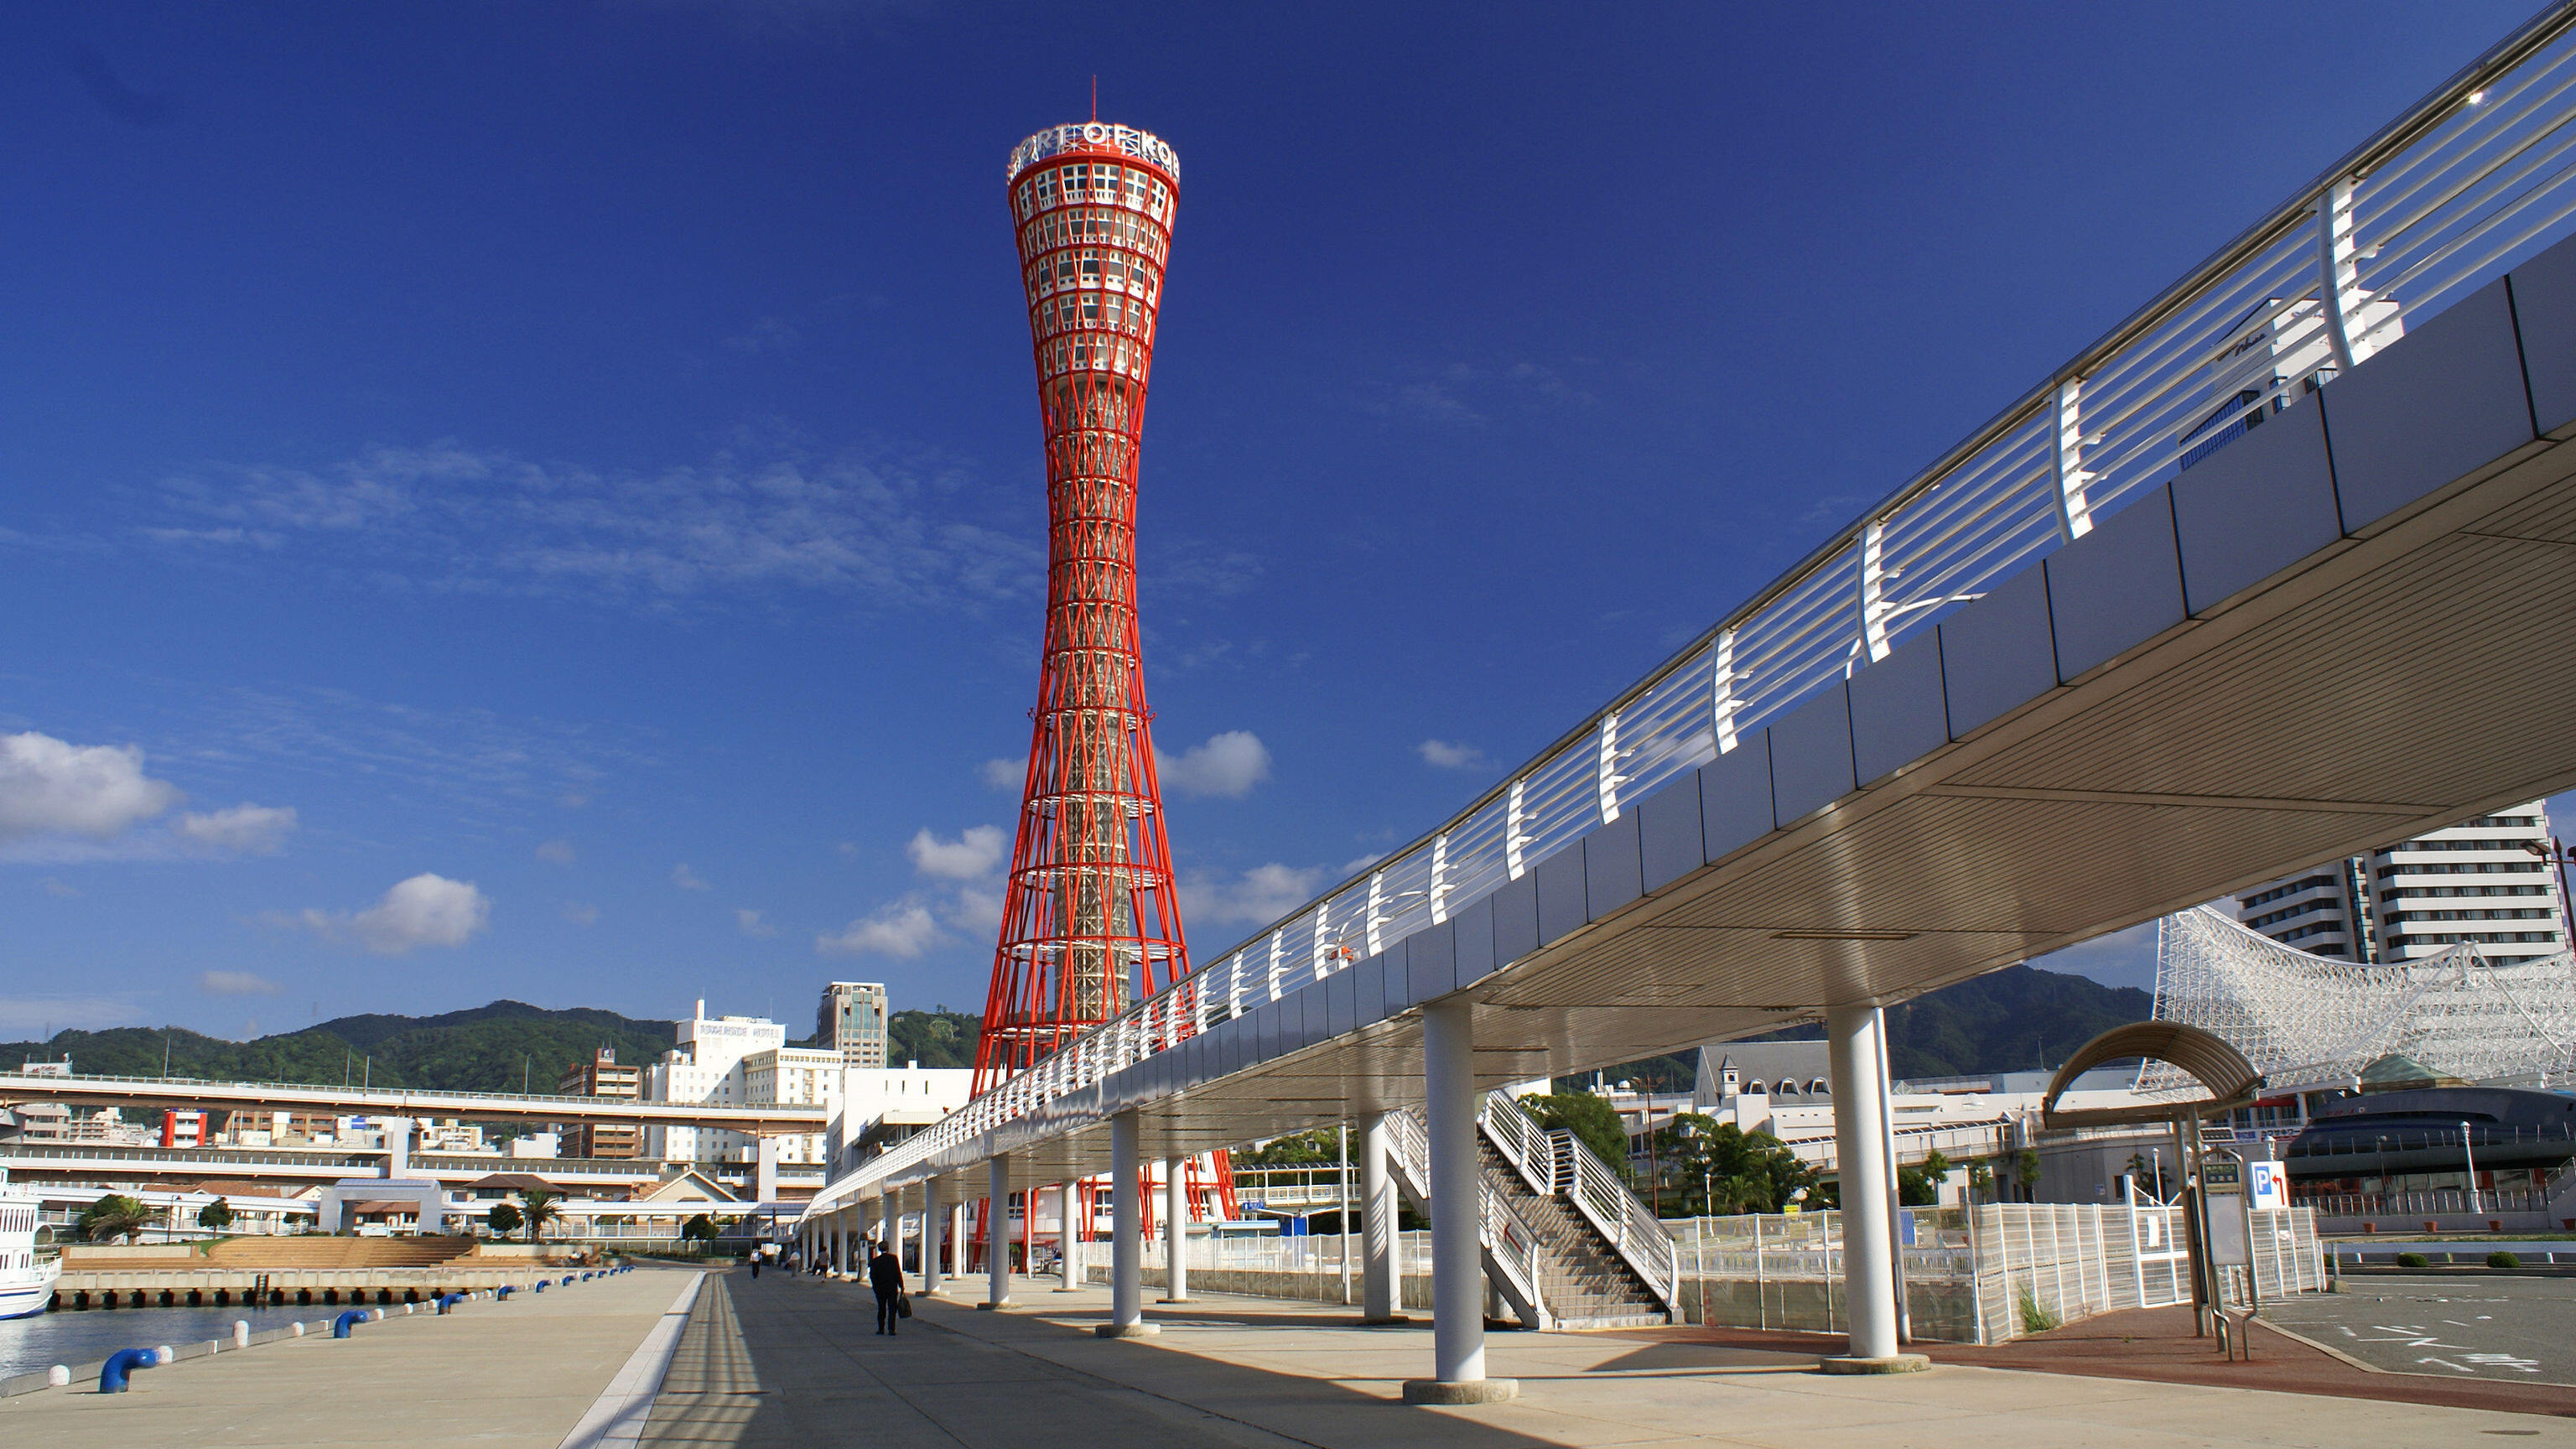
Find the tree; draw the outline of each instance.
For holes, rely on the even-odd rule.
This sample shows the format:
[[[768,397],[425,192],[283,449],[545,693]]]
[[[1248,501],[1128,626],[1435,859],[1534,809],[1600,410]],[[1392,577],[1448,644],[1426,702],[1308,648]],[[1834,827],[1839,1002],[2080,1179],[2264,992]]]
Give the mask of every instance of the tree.
[[[1704,1114],[1680,1113],[1655,1134],[1655,1152],[1669,1179],[1682,1189],[1685,1213],[1725,1214],[1778,1211],[1798,1188],[1815,1186],[1815,1174],[1774,1136],[1766,1132],[1745,1133],[1732,1123],[1720,1123]]]
[[[1995,1176],[1991,1163],[1984,1161],[1974,1161],[1969,1164],[1967,1184],[1972,1202],[1978,1194],[1992,1194],[1995,1189]]]
[[[523,1215],[531,1242],[541,1240],[546,1226],[561,1215],[555,1205],[559,1195],[543,1188],[531,1188],[520,1191]]]
[[[2014,1179],[2023,1192],[2025,1201],[2035,1200],[2030,1195],[2041,1178],[2041,1161],[2038,1153],[2033,1149],[2024,1148],[2014,1155]]]
[[[505,1238],[520,1229],[525,1222],[519,1207],[505,1200],[494,1204],[487,1216],[487,1224],[495,1234]]]
[[[1521,1099],[1521,1105],[1546,1130],[1569,1129],[1592,1153],[1624,1179],[1628,1177],[1629,1142],[1624,1124],[1609,1100],[1589,1092],[1539,1094]]]
[[[1233,1154],[1233,1164],[1238,1167],[1293,1167],[1327,1165],[1339,1161],[1337,1133],[1331,1129],[1313,1129],[1271,1139],[1248,1151]]]
[[[1928,1151],[1920,1166],[1900,1167],[1898,1175],[1899,1201],[1902,1206],[1937,1206],[1940,1200],[1940,1187],[1954,1166],[1937,1150]]]
[[[88,1241],[100,1243],[119,1236],[130,1240],[151,1223],[155,1213],[137,1198],[119,1194],[112,1194],[99,1198],[81,1213],[78,1222],[82,1237]]]
[[[687,1220],[682,1229],[681,1236],[683,1240],[691,1240],[711,1243],[717,1239],[719,1232],[718,1226],[708,1214],[700,1213]]]
[[[195,1217],[198,1225],[220,1233],[234,1222],[235,1215],[225,1198],[219,1197],[201,1208]]]

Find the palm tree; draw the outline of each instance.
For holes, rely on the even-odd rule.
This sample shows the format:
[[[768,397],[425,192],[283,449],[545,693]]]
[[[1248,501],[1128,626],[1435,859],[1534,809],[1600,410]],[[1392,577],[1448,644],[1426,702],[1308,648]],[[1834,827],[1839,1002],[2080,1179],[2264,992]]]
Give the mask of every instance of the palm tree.
[[[558,1195],[541,1187],[521,1190],[522,1213],[532,1242],[541,1240],[545,1226],[559,1217],[559,1212],[555,1205]]]
[[[155,1212],[138,1199],[127,1195],[112,1194],[99,1198],[81,1213],[78,1222],[83,1238],[92,1242],[102,1242],[115,1237],[133,1238],[152,1221]]]

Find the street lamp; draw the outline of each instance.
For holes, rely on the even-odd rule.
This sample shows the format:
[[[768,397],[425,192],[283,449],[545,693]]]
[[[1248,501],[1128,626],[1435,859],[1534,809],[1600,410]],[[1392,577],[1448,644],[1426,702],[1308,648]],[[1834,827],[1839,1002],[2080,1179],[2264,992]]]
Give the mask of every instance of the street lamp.
[[[2461,1123],[2463,1135],[2464,1156],[2466,1160],[2471,1213],[2482,1212],[2482,1201],[2474,1162],[2473,1147],[2471,1143],[2471,1125],[2465,1118]]]

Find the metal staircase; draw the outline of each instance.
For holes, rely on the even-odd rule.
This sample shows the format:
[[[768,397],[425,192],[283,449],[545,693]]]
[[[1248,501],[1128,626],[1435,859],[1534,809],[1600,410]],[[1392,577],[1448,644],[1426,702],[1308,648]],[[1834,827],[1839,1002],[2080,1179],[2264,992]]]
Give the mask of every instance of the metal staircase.
[[[1674,1321],[1677,1261],[1673,1245],[1642,1202],[1567,1129],[1543,1130],[1507,1093],[1491,1092],[1478,1118],[1483,1202],[1480,1246],[1487,1277],[1521,1322],[1537,1328],[1580,1329],[1660,1325]],[[1429,1205],[1427,1140],[1420,1120],[1408,1111],[1391,1118],[1392,1167],[1402,1189],[1426,1210]]]

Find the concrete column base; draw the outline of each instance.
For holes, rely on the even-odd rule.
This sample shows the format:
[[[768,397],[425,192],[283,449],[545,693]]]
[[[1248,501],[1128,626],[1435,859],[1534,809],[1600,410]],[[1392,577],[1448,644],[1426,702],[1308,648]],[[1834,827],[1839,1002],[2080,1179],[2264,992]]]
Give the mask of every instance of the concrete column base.
[[[1408,1380],[1402,1384],[1403,1402],[1409,1405],[1434,1406],[1457,1406],[1487,1404],[1508,1401],[1517,1397],[1518,1381],[1510,1379],[1482,1379],[1470,1381]]]
[[[1016,1306],[1013,1300],[1006,1298],[999,1301],[979,1301],[973,1306],[978,1310],[994,1310]]]
[[[1885,1357],[1828,1356],[1821,1359],[1819,1366],[1824,1373],[1843,1375],[1878,1375],[1926,1372],[1931,1364],[1926,1355],[1901,1353]]]
[[[1147,1322],[1140,1322],[1132,1324],[1096,1324],[1093,1331],[1097,1337],[1112,1339],[1139,1338],[1157,1336],[1162,1331],[1159,1325]]]
[[[1065,1293],[1081,1291],[1081,1285],[1067,1281],[1057,1283],[1051,1291],[1061,1293]]]
[[[1408,1314],[1396,1313],[1383,1316],[1365,1317],[1359,1320],[1362,1326],[1395,1326],[1409,1324],[1412,1320]]]
[[[1158,1305],[1183,1305],[1192,1303],[1197,1300],[1185,1298],[1174,1298],[1166,1297],[1155,1300]]]

